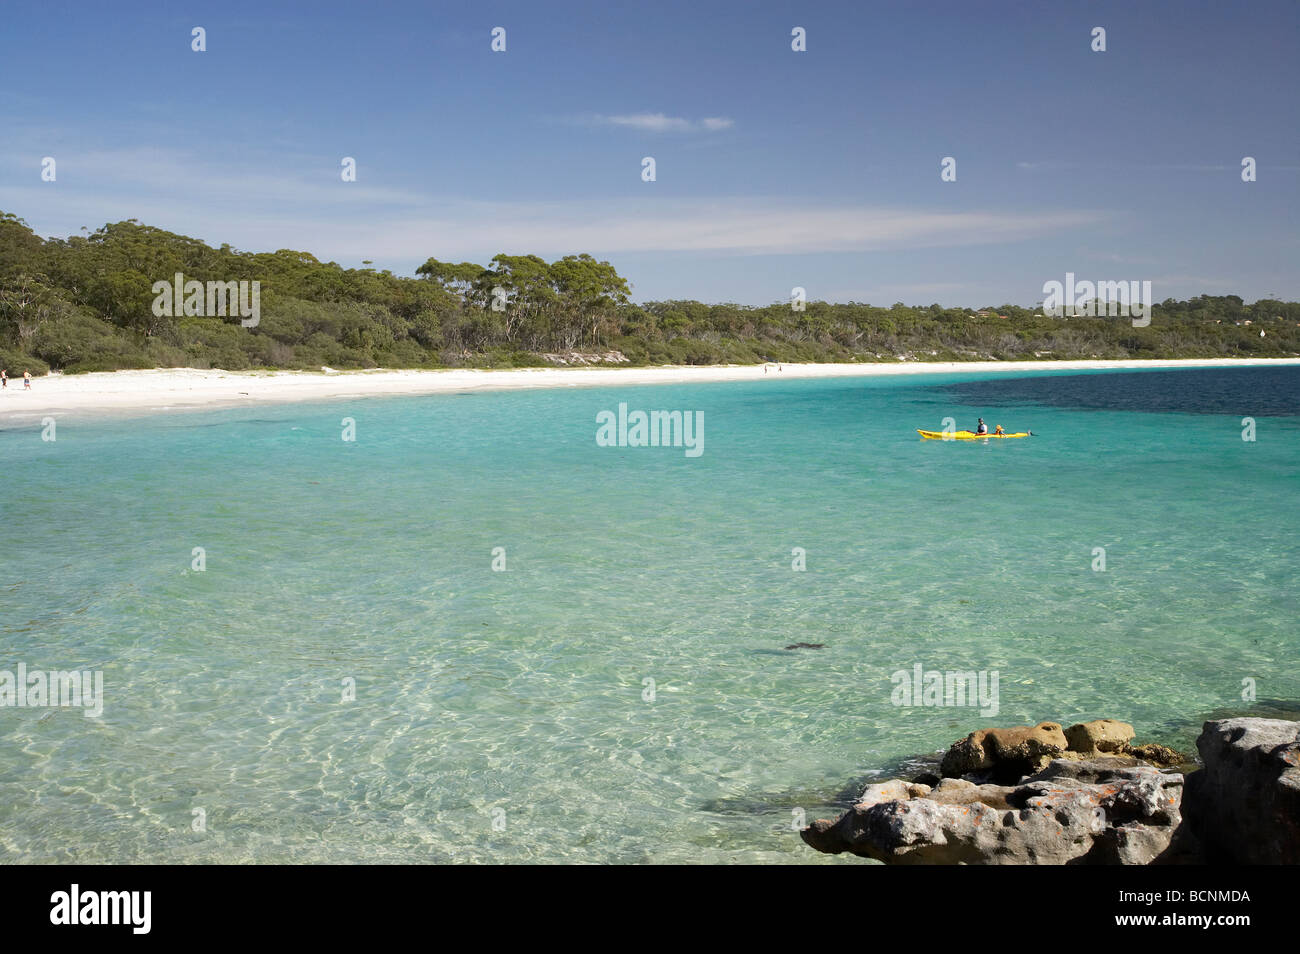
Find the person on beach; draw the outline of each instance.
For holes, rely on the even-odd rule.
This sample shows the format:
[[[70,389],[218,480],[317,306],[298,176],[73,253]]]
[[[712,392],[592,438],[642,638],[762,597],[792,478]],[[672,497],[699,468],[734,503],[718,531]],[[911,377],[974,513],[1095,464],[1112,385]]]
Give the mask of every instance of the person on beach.
[[[7,369],[0,369],[0,388],[7,389],[7,383],[8,379],[7,374]]]
[[[25,369],[23,374],[24,382],[24,386],[25,390],[30,390],[31,386],[31,379],[30,372]]]
[[[979,435],[984,435],[988,433],[988,429],[986,424],[981,417],[979,418],[977,427],[975,433]]]

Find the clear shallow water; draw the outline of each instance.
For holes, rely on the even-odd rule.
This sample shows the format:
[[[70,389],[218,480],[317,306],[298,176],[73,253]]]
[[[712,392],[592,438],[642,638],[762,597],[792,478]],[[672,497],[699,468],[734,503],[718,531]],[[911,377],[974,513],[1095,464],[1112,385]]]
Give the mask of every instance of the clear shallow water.
[[[1142,372],[1138,385],[1165,396],[1157,411],[1131,398],[1132,375],[950,376],[512,392],[292,406],[112,421],[63,418],[53,445],[34,426],[0,432],[4,545],[0,552],[0,668],[103,669],[106,701],[99,721],[72,710],[0,709],[0,862],[714,861],[835,863],[803,846],[791,828],[792,810],[830,816],[847,785],[987,725],[1113,717],[1134,723],[1141,739],[1189,747],[1204,714],[1241,704],[1241,679],[1256,678],[1261,701],[1299,699],[1296,510],[1300,478],[1300,369],[1230,370],[1249,386],[1223,388],[1219,371]],[[633,408],[703,410],[705,454],[689,460],[680,449],[596,447],[596,414],[625,401]],[[919,663],[927,669],[1000,671],[1000,712],[892,706],[890,673]],[[914,430],[977,417],[1044,436],[985,444],[921,442]],[[1257,417],[1257,441],[1241,441],[1241,417]],[[807,549],[807,572],[791,571],[792,547]],[[207,571],[190,572],[193,547],[206,548]],[[340,440],[342,417],[356,418],[357,441]],[[190,831],[193,808],[206,810],[208,832]],[[492,572],[492,548],[506,548],[507,572]],[[1091,570],[1097,546],[1106,548],[1107,571]],[[356,702],[340,701],[347,677],[356,680]],[[800,640],[826,648],[785,652]]]

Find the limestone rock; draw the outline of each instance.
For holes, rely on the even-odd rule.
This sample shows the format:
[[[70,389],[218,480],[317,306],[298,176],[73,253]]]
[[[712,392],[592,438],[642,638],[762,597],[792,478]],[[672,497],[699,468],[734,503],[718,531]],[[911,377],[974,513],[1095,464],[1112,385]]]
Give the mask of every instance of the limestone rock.
[[[1046,770],[1015,785],[978,785],[968,780],[947,778],[933,788],[900,782],[871,786],[860,801],[836,821],[818,820],[800,833],[805,841],[818,850],[831,853],[848,852],[894,864],[1147,864],[1167,853],[1179,824],[1183,777],[1115,758],[1090,761],[1052,760]],[[1049,725],[1060,735],[1060,726],[1047,722],[1038,728],[1050,737]],[[1043,736],[1034,736],[1038,741],[1023,754],[1032,758]]]
[[[1184,754],[1165,746],[1152,743],[1148,743],[1137,746],[1129,745],[1124,750],[1126,754],[1145,762],[1163,767],[1174,767],[1191,763],[1192,759]]]
[[[863,791],[856,804],[865,807],[896,800],[904,800],[925,795],[931,790],[928,786],[909,783],[896,779],[881,783],[870,785]]]
[[[1197,744],[1205,767],[1185,777],[1135,760],[1166,766],[1187,764],[1187,756],[1157,744],[1132,745],[1133,727],[1115,720],[1096,720],[1062,729],[1057,723],[973,732],[944,755],[940,777],[928,773],[911,782],[894,780],[869,786],[852,808],[835,821],[818,820],[800,834],[811,847],[830,853],[848,852],[894,864],[1168,864],[1191,863],[1300,864],[1300,721],[1243,717],[1206,722]]]
[[[1206,857],[1212,863],[1261,864],[1300,864],[1300,722],[1253,718],[1235,718],[1206,722],[1196,743],[1205,767],[1188,775],[1187,810],[1188,823],[1205,844]]]
[[[1074,725],[1064,731],[1069,749],[1087,756],[1099,753],[1110,753],[1123,752],[1135,735],[1134,727],[1126,723],[1110,719],[1099,719]]]
[[[1054,722],[1044,722],[1032,727],[993,728],[978,730],[952,746],[942,759],[941,772],[944,777],[958,777],[970,775],[987,775],[996,781],[1011,782],[1041,769],[1067,749],[1067,741],[1060,725]]]

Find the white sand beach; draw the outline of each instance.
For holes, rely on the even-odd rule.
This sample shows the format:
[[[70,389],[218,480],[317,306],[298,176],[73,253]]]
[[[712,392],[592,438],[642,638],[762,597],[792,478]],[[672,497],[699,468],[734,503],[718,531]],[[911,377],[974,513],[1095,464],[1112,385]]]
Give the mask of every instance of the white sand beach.
[[[353,398],[415,395],[501,389],[610,386],[793,379],[798,378],[975,372],[1004,372],[1124,369],[1300,364],[1300,358],[1280,359],[1104,360],[995,362],[820,364],[788,364],[778,365],[549,368],[498,370],[423,370],[326,372],[280,371],[231,372],[219,370],[175,369],[134,370],[76,375],[53,374],[33,379],[31,391],[24,390],[22,380],[10,379],[8,388],[0,391],[0,423],[18,423],[46,415],[133,414]]]

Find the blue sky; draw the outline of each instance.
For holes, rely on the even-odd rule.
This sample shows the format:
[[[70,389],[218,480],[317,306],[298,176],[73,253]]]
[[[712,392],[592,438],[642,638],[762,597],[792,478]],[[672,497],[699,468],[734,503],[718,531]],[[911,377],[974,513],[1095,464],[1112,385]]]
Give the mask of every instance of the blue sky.
[[[497,252],[555,257],[584,251],[611,260],[632,283],[635,299],[690,298],[760,304],[787,299],[796,285],[814,299],[975,305],[1040,301],[1046,280],[1152,280],[1155,299],[1211,294],[1300,299],[1300,3],[942,3],[414,3],[408,2],[32,3],[8,0],[0,27],[0,208],[20,215],[41,234],[61,236],[127,218],[246,250],[300,249],[351,267],[365,260],[406,275],[428,257],[486,262]],[[357,182],[340,181],[341,157],[357,159]],[[206,28],[207,52],[190,51],[192,27]],[[1242,157],[1257,159],[1257,182],[1241,182]],[[57,159],[57,181],[40,181],[43,156]],[[791,51],[792,27],[807,29],[807,52]],[[956,158],[957,181],[940,181],[940,161]],[[506,52],[491,52],[491,29],[506,28]],[[1106,28],[1106,53],[1091,51],[1094,26]],[[655,157],[657,181],[641,181],[644,156]]]

